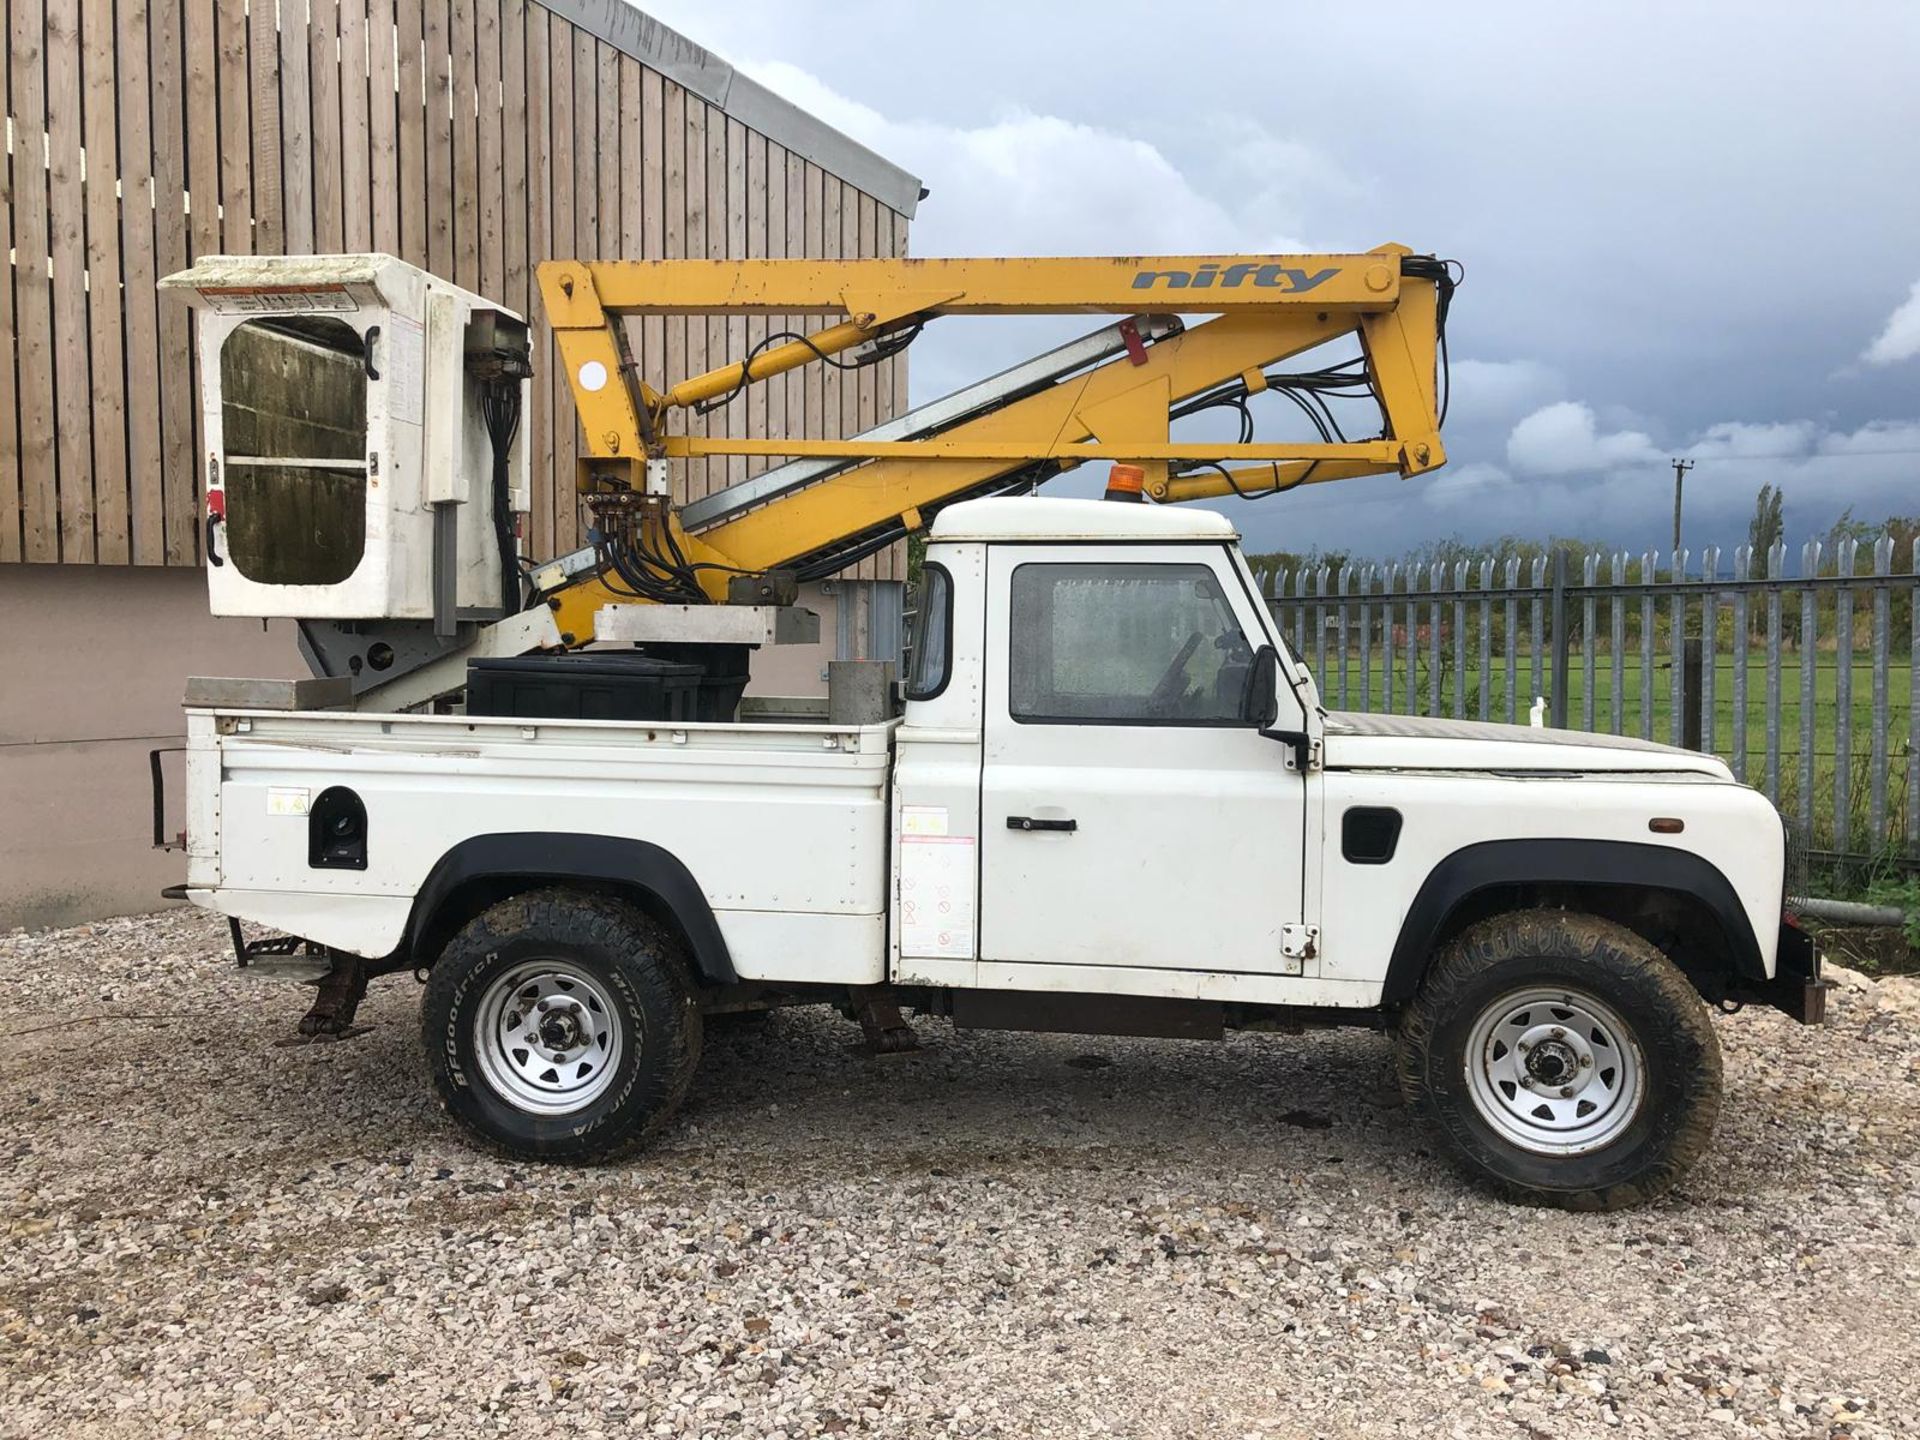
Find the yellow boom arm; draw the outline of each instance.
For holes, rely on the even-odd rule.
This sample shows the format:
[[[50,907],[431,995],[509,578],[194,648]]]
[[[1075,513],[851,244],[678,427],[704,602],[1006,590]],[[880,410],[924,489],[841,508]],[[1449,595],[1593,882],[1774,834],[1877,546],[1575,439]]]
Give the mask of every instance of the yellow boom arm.
[[[584,428],[579,484],[590,495],[647,495],[649,534],[673,548],[714,599],[725,593],[729,572],[763,573],[844,548],[864,535],[916,528],[935,506],[1025,474],[1054,474],[1093,459],[1140,465],[1149,499],[1164,502],[1285,490],[1306,483],[1388,472],[1414,476],[1444,464],[1436,360],[1452,281],[1444,265],[1390,244],[1365,254],[1051,259],[550,261],[538,267],[541,292]],[[749,439],[666,434],[670,411],[708,403],[776,375],[865,345],[896,346],[938,316],[1031,313],[1211,317],[1187,327],[1164,327],[1156,344],[1130,339],[1126,352],[919,438]],[[1365,371],[1343,377],[1378,400],[1381,433],[1358,440],[1174,442],[1169,431],[1181,405],[1231,388],[1240,397],[1267,389],[1266,368],[1348,334],[1359,337]],[[639,381],[619,319],[628,315],[817,314],[830,320],[818,331],[657,390]],[[666,503],[661,462],[732,454],[859,462],[690,533]],[[567,596],[563,628],[584,634],[605,593]]]

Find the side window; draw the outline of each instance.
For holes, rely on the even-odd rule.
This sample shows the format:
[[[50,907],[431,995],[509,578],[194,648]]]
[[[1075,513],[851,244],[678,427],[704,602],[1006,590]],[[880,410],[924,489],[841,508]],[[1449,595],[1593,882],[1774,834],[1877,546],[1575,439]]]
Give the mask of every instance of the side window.
[[[906,697],[911,700],[930,700],[942,694],[951,675],[953,612],[953,590],[951,576],[942,565],[929,563],[924,567],[911,639],[912,650]]]
[[[1243,698],[1253,653],[1211,568],[1196,564],[1031,564],[1018,565],[1011,578],[1009,708],[1014,720],[1030,723],[1113,723],[1173,725],[1243,724]]]
[[[246,579],[267,584],[334,584],[346,580],[361,563],[366,539],[367,382],[364,345],[358,333],[338,318],[289,316],[248,322],[229,334],[221,354],[227,542],[232,562]]]

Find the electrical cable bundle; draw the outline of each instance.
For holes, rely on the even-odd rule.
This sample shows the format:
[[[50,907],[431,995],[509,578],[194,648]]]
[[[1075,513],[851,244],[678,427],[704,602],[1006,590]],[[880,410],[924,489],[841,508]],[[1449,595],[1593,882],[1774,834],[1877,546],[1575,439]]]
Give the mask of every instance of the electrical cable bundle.
[[[482,387],[481,409],[492,450],[493,520],[501,563],[501,591],[504,615],[517,614],[526,604],[521,577],[515,566],[518,557],[511,505],[510,465],[512,444],[521,415],[521,387],[517,377],[485,382]]]
[[[664,604],[705,604],[709,599],[697,580],[699,568],[727,568],[689,563],[669,525],[660,527],[667,553],[650,548],[643,537],[630,538],[593,528],[588,533],[604,580],[609,574],[619,580],[619,586],[608,580],[609,589],[643,599]]]
[[[1328,403],[1328,399],[1372,399],[1378,409],[1381,403],[1362,356],[1312,371],[1293,373],[1262,373],[1266,389],[1285,396],[1306,416],[1322,443],[1346,443],[1349,438]],[[1452,298],[1464,271],[1457,262],[1425,256],[1404,256],[1401,265],[1403,276],[1433,282],[1437,287],[1436,326],[1440,375],[1439,424],[1444,425],[1450,402],[1450,368],[1446,324]],[[1256,426],[1247,403],[1252,394],[1244,380],[1236,379],[1193,398],[1169,411],[1172,420],[1214,409],[1234,409],[1240,417],[1239,445],[1252,443]],[[1255,499],[1278,492],[1277,488],[1253,493],[1243,490],[1229,469],[1215,461],[1195,461],[1171,467],[1176,474],[1208,469],[1217,471],[1241,499]],[[1315,460],[1287,490],[1307,482],[1319,462]],[[1385,410],[1380,409],[1380,439],[1386,436]]]
[[[1433,282],[1437,288],[1436,327],[1441,373],[1441,393],[1437,423],[1444,427],[1450,402],[1450,364],[1447,335],[1447,319],[1454,293],[1464,277],[1464,266],[1454,260],[1442,260],[1429,256],[1404,256],[1401,263],[1401,275]]]
[[[648,549],[643,541],[628,541],[593,528],[589,533],[602,572],[617,578],[627,594],[661,603],[706,603],[708,597],[698,583],[697,572],[706,568],[741,574],[750,572],[718,564],[689,562],[669,527],[661,527],[668,554]],[[924,330],[924,319],[868,343],[865,349],[848,360],[822,350],[810,336],[792,330],[771,333],[756,343],[740,363],[738,378],[728,391],[692,408],[703,416],[731,404],[752,381],[751,362],[777,344],[794,341],[806,347],[816,359],[841,371],[854,371],[886,361],[904,352]],[[834,549],[831,559],[801,566],[796,573],[805,582],[830,575],[894,542],[905,530],[896,523],[881,534],[870,532]]]

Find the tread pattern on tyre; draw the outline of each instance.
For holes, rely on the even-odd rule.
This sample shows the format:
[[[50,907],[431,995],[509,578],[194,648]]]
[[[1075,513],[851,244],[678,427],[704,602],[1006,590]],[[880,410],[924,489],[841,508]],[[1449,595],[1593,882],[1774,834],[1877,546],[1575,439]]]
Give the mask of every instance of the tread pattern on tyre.
[[[1721,1099],[1722,1065],[1718,1043],[1700,995],[1673,962],[1643,937],[1615,922],[1578,912],[1538,909],[1489,917],[1452,938],[1430,967],[1419,992],[1401,1015],[1396,1052],[1398,1079],[1407,1102],[1442,1129],[1453,1159],[1465,1172],[1518,1202],[1580,1210],[1613,1210],[1637,1204],[1663,1193],[1684,1176],[1709,1146]],[[1649,1088],[1633,1126],[1615,1143],[1584,1155],[1538,1156],[1502,1141],[1478,1115],[1466,1091],[1463,1042],[1475,1015],[1504,989],[1556,980],[1587,990],[1610,1003],[1633,1029],[1647,1064]]]
[[[639,910],[611,897],[567,887],[532,891],[500,901],[467,923],[445,947],[429,974],[422,1010],[423,1039],[433,1086],[443,1109],[491,1149],[518,1158],[594,1163],[618,1160],[642,1148],[667,1124],[690,1090],[700,1051],[701,1021],[683,950],[671,932]],[[582,1112],[588,1124],[575,1123],[581,1117],[562,1117],[543,1123],[527,1115],[524,1135],[510,1138],[489,1127],[484,1115],[489,1094],[478,1076],[467,1076],[459,1065],[457,1035],[468,1005],[478,1001],[504,947],[533,940],[605,962],[613,988],[629,1002],[637,1063],[629,1083]],[[495,1107],[512,1108],[495,1096]]]

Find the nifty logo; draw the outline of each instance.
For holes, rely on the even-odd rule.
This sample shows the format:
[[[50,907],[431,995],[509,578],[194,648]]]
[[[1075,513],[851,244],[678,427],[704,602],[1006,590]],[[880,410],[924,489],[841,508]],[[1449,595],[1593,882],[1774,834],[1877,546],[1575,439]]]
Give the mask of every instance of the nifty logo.
[[[1293,293],[1301,293],[1314,289],[1339,272],[1337,267],[1310,272],[1277,264],[1234,263],[1223,267],[1208,261],[1192,271],[1180,270],[1140,271],[1133,278],[1132,287],[1136,289],[1152,288],[1162,282],[1170,289],[1238,288],[1250,279],[1254,287],[1283,289]]]

